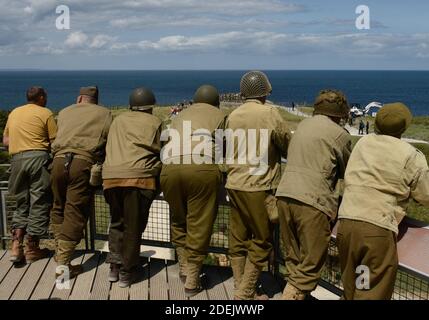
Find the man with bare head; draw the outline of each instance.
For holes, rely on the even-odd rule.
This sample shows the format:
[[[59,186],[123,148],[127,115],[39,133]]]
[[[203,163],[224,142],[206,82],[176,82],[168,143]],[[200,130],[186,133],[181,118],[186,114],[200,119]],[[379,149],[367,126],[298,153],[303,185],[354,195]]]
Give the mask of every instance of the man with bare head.
[[[9,116],[4,132],[3,142],[5,146],[9,147],[9,152],[12,157],[11,162],[11,173],[9,183],[9,194],[16,196],[17,208],[12,219],[12,230],[13,240],[10,261],[16,263],[24,261],[31,262],[45,257],[50,252],[39,249],[39,238],[48,232],[49,212],[51,201],[48,166],[50,159],[49,151],[51,143],[55,139],[57,128],[52,112],[46,108],[47,100],[47,93],[42,87],[30,87],[27,92],[27,98],[28,104],[13,110]],[[25,253],[23,245],[26,234]]]

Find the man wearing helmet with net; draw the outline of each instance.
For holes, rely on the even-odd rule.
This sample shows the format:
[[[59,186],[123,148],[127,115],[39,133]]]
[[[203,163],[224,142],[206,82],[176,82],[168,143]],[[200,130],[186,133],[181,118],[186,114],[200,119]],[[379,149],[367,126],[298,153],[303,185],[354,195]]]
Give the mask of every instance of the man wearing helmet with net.
[[[341,92],[332,90],[325,90],[317,97],[314,107],[314,117],[303,120],[299,125],[290,143],[288,154],[288,163],[277,191],[280,226],[285,252],[287,285],[283,293],[282,300],[304,300],[317,286],[327,255],[331,232],[331,227],[336,218],[339,205],[339,180],[343,179],[346,167],[351,151],[351,141],[349,133],[340,125],[341,121],[348,118],[349,109],[346,97]]]
[[[256,298],[256,284],[262,268],[266,266],[272,249],[271,228],[267,203],[272,203],[274,199],[273,195],[281,178],[281,156],[286,158],[289,140],[291,135],[286,122],[275,107],[266,104],[267,97],[272,91],[272,87],[268,78],[263,72],[253,71],[244,75],[241,81],[241,94],[245,100],[244,104],[231,113],[227,121],[226,129],[236,133],[244,130],[249,138],[252,132],[256,132],[254,141],[240,141],[240,135],[237,135],[238,139],[234,139],[234,149],[232,155],[226,157],[228,170],[228,176],[226,186],[231,204],[229,246],[229,250],[233,272],[235,291],[234,298],[238,300],[251,300]],[[251,153],[252,150],[262,157],[267,155],[264,170],[256,170],[254,160],[249,157],[244,161],[240,161],[241,156]],[[267,138],[264,145],[263,141],[264,134]],[[245,148],[238,148],[238,146],[248,146]]]

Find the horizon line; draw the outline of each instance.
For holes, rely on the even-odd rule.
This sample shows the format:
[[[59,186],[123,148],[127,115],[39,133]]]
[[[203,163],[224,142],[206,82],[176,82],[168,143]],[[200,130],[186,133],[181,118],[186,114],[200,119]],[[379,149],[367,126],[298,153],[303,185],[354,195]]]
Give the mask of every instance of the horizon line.
[[[340,71],[367,72],[369,71],[378,72],[382,71],[387,72],[389,71],[394,72],[428,72],[429,69],[267,69],[263,68],[259,69],[255,68],[243,69],[55,69],[33,68],[0,68],[0,72],[4,71],[23,72],[36,72],[40,71],[63,72],[72,72],[95,71],[116,71],[120,72],[127,71],[144,72],[153,71],[157,72],[186,71],[200,71],[211,72],[222,71],[220,72],[229,71],[239,71],[243,72],[251,70],[276,71],[333,71],[337,72]]]

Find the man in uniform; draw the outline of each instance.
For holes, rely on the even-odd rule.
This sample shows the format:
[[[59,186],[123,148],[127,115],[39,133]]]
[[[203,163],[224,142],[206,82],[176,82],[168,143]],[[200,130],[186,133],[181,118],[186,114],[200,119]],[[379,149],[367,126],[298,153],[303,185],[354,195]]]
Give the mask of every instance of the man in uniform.
[[[105,198],[110,206],[111,220],[109,235],[109,253],[106,262],[110,264],[109,282],[119,282],[119,286],[125,288],[132,284],[139,260],[142,234],[146,227],[148,220],[150,207],[157,194],[157,181],[162,165],[160,158],[161,144],[160,140],[162,122],[151,113],[156,102],[153,92],[142,87],[133,91],[130,97],[130,111],[121,114],[114,120],[109,134],[106,152],[106,160],[103,166],[103,182]]]
[[[231,113],[227,121],[227,130],[231,130],[238,139],[234,139],[234,152],[233,159],[227,154],[228,177],[226,186],[231,203],[229,249],[235,285],[235,299],[244,300],[251,300],[255,298],[256,284],[262,269],[268,261],[272,246],[272,237],[269,216],[265,203],[267,199],[275,193],[281,177],[281,157],[286,157],[289,140],[291,135],[286,122],[275,107],[266,105],[266,98],[272,91],[272,87],[267,76],[263,72],[253,71],[244,75],[241,81],[241,93],[246,102],[241,106]],[[252,150],[263,159],[259,164],[259,169],[256,159],[245,156]],[[240,141],[244,130],[246,136],[255,138],[248,141]]]
[[[72,255],[83,236],[83,232],[91,212],[94,190],[90,184],[91,172],[94,165],[99,164],[104,160],[107,137],[112,120],[112,115],[109,109],[97,105],[99,92],[97,87],[85,87],[80,89],[80,94],[77,100],[77,104],[71,105],[60,112],[58,118],[58,134],[52,149],[54,156],[52,172],[52,189],[54,197],[54,203],[51,213],[51,228],[54,234],[56,249],[56,261],[59,267],[68,268],[71,278],[82,271],[80,266],[71,266]],[[61,270],[56,273],[58,277],[65,270]]]
[[[331,224],[336,218],[339,205],[339,195],[336,191],[338,179],[343,179],[345,170],[351,151],[351,141],[349,133],[339,125],[340,121],[349,116],[349,107],[345,96],[339,91],[326,90],[321,92],[317,98],[314,107],[314,117],[303,120],[299,125],[291,141],[288,153],[288,162],[276,195],[278,197],[280,228],[285,248],[285,257],[288,280],[282,298],[286,300],[303,300],[315,289],[320,278],[322,268],[326,260],[331,233]]]
[[[170,141],[166,148],[175,144],[187,143],[182,139],[189,139],[190,148],[186,150],[178,145],[179,154],[167,155],[162,159],[164,164],[161,176],[161,185],[166,201],[170,204],[171,216],[172,240],[177,252],[179,263],[179,274],[185,285],[185,294],[190,297],[195,295],[202,290],[199,279],[202,265],[205,258],[210,241],[213,227],[217,213],[217,204],[219,187],[223,177],[215,160],[216,151],[215,134],[216,129],[223,129],[225,117],[224,113],[219,109],[220,103],[218,90],[212,86],[206,85],[199,88],[194,95],[193,105],[182,112],[173,120],[170,129],[179,132],[180,139]],[[184,134],[186,124],[192,133],[188,138]],[[209,152],[201,157],[201,151],[204,147]]]
[[[406,131],[412,121],[412,115],[408,108],[402,103],[386,104],[377,114],[375,122],[375,134],[371,134],[361,139],[353,150],[345,176],[345,189],[344,196],[339,213],[340,222],[337,237],[344,290],[344,299],[349,300],[390,300],[393,293],[398,265],[397,242],[398,226],[406,214],[406,209],[410,198],[429,208],[429,170],[426,157],[414,147],[401,139],[401,135]],[[370,283],[362,283],[362,287],[358,286],[357,277],[362,276],[363,271]]]
[[[48,168],[50,160],[50,146],[56,136],[57,128],[52,111],[46,108],[47,100],[46,91],[40,87],[31,87],[27,92],[27,98],[28,104],[13,110],[9,116],[4,132],[3,144],[9,148],[9,152],[12,157],[11,162],[11,173],[9,181],[9,193],[16,197],[17,207],[12,219],[12,234],[13,238],[10,261],[14,263],[21,263],[24,259],[29,263],[45,257],[49,254],[49,250],[41,250],[39,246],[40,237],[47,234],[49,222],[49,211],[52,203]],[[25,251],[23,247],[25,235]]]

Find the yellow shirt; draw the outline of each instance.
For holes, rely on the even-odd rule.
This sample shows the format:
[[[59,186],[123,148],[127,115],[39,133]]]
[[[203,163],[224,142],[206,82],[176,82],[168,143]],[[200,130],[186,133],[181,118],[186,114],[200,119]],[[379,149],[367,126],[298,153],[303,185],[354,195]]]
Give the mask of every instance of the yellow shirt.
[[[44,150],[49,151],[50,143],[55,139],[57,131],[57,126],[53,114],[49,109],[32,104],[29,104],[15,109],[10,113],[4,132],[4,136],[9,137],[9,153],[13,155],[21,152],[33,150]]]

